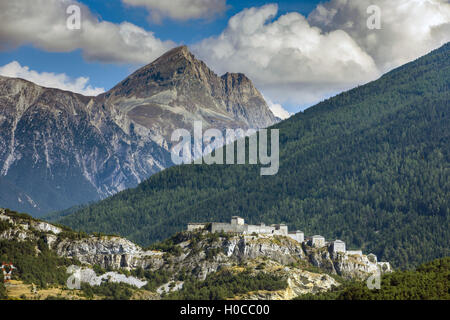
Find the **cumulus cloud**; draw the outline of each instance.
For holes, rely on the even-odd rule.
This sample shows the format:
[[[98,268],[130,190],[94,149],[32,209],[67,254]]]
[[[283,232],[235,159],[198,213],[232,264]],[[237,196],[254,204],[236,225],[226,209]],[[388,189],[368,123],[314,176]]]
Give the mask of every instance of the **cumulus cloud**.
[[[379,73],[374,61],[345,31],[337,30],[325,33],[318,28],[310,26],[305,17],[298,13],[288,13],[274,20],[278,10],[277,5],[267,5],[259,8],[251,8],[243,11],[231,18],[226,29],[217,37],[209,38],[194,46],[194,51],[215,68],[219,72],[229,71],[246,73],[267,96],[274,101],[285,102],[311,103],[335,91],[349,87],[356,83],[363,83],[378,76]]]
[[[36,71],[31,70],[26,66],[21,66],[19,62],[14,61],[1,67],[0,68],[0,75],[10,77],[25,79],[41,86],[52,88],[56,88],[82,94],[88,96],[95,96],[104,92],[105,88],[94,88],[90,85],[88,85],[89,79],[88,77],[81,77],[73,79],[63,73],[59,74],[44,72],[40,73]]]
[[[105,21],[101,21],[90,12],[89,8],[76,1],[68,0],[14,0],[14,1],[0,1],[0,50],[12,48],[26,44],[30,44],[43,50],[55,52],[69,52],[77,49],[81,49],[86,60],[91,61],[122,63],[149,63],[175,45],[172,41],[160,41],[154,34],[128,22],[117,24]],[[81,30],[70,30],[67,26],[67,20],[70,16],[66,10],[71,5],[77,5],[81,10]]]
[[[448,0],[331,0],[320,4],[306,17],[296,12],[291,12],[278,17],[278,6],[273,4],[244,10],[231,18],[225,30],[218,36],[205,39],[191,47],[196,55],[204,60],[218,73],[239,72],[247,74],[274,105],[289,103],[305,107],[339,92],[375,79],[385,72],[425,54],[450,40],[450,4]],[[151,32],[127,22],[117,24],[101,20],[92,14],[86,6],[74,0],[16,0],[12,1],[0,1],[0,50],[28,44],[47,51],[66,52],[81,49],[85,59],[91,61],[146,64],[152,61],[174,46],[173,42],[160,40]],[[226,0],[174,0],[168,1],[146,0],[122,0],[125,4],[146,7],[154,18],[160,19],[167,17],[177,20],[198,19],[226,11]],[[66,27],[67,7],[74,4],[81,8],[81,30],[70,30]],[[381,30],[371,30],[367,26],[367,7],[374,4],[381,9]]]
[[[226,4],[226,0],[172,0],[168,1],[154,0],[122,0],[122,2],[128,5],[145,7],[150,13],[150,19],[155,22],[159,23],[165,16],[177,20],[184,21],[192,19],[199,19],[210,18],[225,11],[227,6]]]
[[[320,4],[308,17],[310,25],[318,27],[325,32],[330,32],[334,30],[343,30],[352,37],[360,47],[372,57],[380,70],[384,72],[414,59],[427,53],[431,50],[442,45],[450,40],[450,2],[446,0],[333,0]],[[367,8],[372,5],[377,5],[381,10],[381,30],[370,30],[367,26]]]
[[[339,92],[375,79],[385,72],[391,69],[416,58],[449,41],[450,3],[444,0],[332,0],[318,6],[307,18],[298,13],[293,12],[277,17],[278,7],[274,4],[244,10],[230,19],[227,27],[219,36],[206,39],[193,46],[194,52],[220,73],[227,71],[246,73],[264,93],[268,98],[279,103],[295,103],[303,107],[310,105]],[[378,5],[382,12],[381,18],[382,30],[370,30],[367,26],[368,13],[367,8],[371,5]]]

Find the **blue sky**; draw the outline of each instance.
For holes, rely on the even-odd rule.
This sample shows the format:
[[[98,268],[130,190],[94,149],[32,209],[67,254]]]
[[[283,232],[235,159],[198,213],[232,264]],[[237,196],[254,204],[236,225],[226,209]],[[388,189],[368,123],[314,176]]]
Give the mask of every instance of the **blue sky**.
[[[189,11],[200,2],[189,0],[158,1],[154,0],[35,0],[0,1],[0,74],[25,78],[41,85],[55,87],[91,95],[111,88],[139,67],[150,62],[175,45],[185,44],[217,73],[242,72],[249,76],[274,109],[295,113],[341,91],[375,80],[385,72],[423,55],[450,40],[450,5],[447,0],[348,0],[344,2],[336,0],[265,1],[257,0],[202,0],[205,5],[211,6],[216,14],[197,16]],[[65,27],[67,16],[66,10],[68,3],[82,6],[82,31],[74,33]],[[367,9],[374,4],[379,9],[380,28],[367,28],[368,15]],[[184,14],[189,12],[188,18],[179,18]],[[176,8],[173,3],[183,3]]]

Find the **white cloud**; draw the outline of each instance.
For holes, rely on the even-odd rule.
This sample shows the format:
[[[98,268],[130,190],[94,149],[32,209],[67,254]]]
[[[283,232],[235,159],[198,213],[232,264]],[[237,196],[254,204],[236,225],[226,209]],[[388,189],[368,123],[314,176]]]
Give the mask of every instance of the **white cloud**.
[[[321,28],[325,33],[334,30],[342,30],[349,34],[363,50],[369,54],[374,60],[381,72],[385,72],[393,68],[408,62],[450,41],[450,2],[446,0],[333,0],[320,4],[307,18],[311,25]],[[367,26],[367,8],[371,5],[377,5],[381,10],[381,30],[370,30]]]
[[[72,79],[63,73],[59,74],[44,72],[40,73],[36,71],[31,70],[26,66],[21,66],[19,62],[15,61],[0,67],[0,75],[9,77],[25,79],[41,86],[52,88],[56,88],[82,94],[88,96],[95,96],[104,92],[105,88],[94,88],[90,85],[88,85],[89,79],[88,77],[81,77],[74,79]]]
[[[375,79],[386,71],[412,60],[450,41],[450,4],[448,0],[330,0],[319,5],[307,18],[296,12],[287,13],[279,17],[277,4],[244,10],[230,19],[227,28],[218,36],[206,39],[192,46],[193,51],[218,73],[233,72],[245,73],[274,105],[287,103],[305,107],[339,92]],[[145,64],[151,62],[176,44],[172,42],[159,40],[154,34],[128,22],[117,24],[100,20],[84,5],[74,0],[16,0],[12,1],[0,1],[0,50],[27,44],[47,51],[66,52],[81,49],[86,60],[105,62]],[[145,0],[121,0],[126,4],[146,7],[153,16],[160,19],[167,17],[178,20],[205,18],[226,10],[226,0],[175,0],[167,1]],[[70,30],[66,28],[67,7],[73,3],[81,7],[81,30]],[[370,4],[381,7],[382,30],[368,30],[367,25],[367,8]]]
[[[0,50],[27,44],[31,44],[36,47],[47,51],[58,52],[69,52],[77,49],[81,49],[86,60],[93,61],[121,63],[137,63],[142,64],[149,63],[176,45],[170,41],[162,41],[154,36],[154,34],[128,22],[117,24],[105,21],[101,21],[91,13],[85,5],[72,0],[15,0],[13,1],[0,1]],[[81,30],[71,30],[67,28],[67,20],[69,16],[66,12],[69,5],[78,5],[81,9]]]
[[[346,32],[338,30],[323,34],[319,28],[311,27],[305,17],[297,13],[289,13],[272,21],[278,10],[277,5],[267,5],[262,7],[247,9],[231,18],[226,29],[220,36],[203,40],[194,47],[194,51],[216,70],[221,73],[226,71],[246,73],[266,95],[273,101],[303,103],[314,102],[335,91],[352,86],[355,83],[363,83],[377,77],[379,73],[373,60]]]
[[[205,39],[193,47],[195,53],[220,73],[227,71],[234,72],[243,72],[249,76],[268,98],[279,103],[297,104],[301,107],[305,107],[340,92],[375,79],[385,72],[391,69],[425,54],[450,40],[450,3],[445,0],[332,0],[318,6],[307,18],[298,13],[291,12],[277,18],[278,8],[275,4],[244,10],[230,19],[227,27],[219,36]],[[367,25],[367,7],[376,4],[382,9],[382,30],[368,30]]]
[[[225,11],[227,6],[226,4],[226,0],[168,0],[164,1],[158,0],[122,0],[122,2],[128,5],[145,7],[150,13],[150,19],[155,22],[159,23],[164,17],[168,17],[177,20],[183,21],[193,19],[197,19],[210,18]]]

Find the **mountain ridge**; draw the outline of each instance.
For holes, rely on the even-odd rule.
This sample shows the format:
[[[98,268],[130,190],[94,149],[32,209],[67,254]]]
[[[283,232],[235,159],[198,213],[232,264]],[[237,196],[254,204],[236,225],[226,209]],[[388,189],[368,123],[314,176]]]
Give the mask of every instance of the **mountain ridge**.
[[[39,215],[104,198],[127,188],[133,187],[156,172],[173,165],[169,152],[171,145],[170,137],[173,130],[181,128],[191,129],[194,121],[202,121],[205,127],[256,129],[273,124],[276,120],[261,95],[248,78],[243,83],[233,83],[233,96],[228,103],[224,102],[227,92],[211,95],[212,91],[222,88],[221,80],[202,62],[196,59],[185,46],[168,52],[160,58],[135,72],[106,93],[93,97],[88,97],[73,92],[39,86],[29,81],[17,78],[0,77],[0,205]],[[201,81],[192,76],[194,69],[198,69]],[[181,68],[187,72],[178,74],[171,71]],[[163,73],[165,82],[158,81]],[[209,78],[205,79],[205,74],[209,74]]]
[[[143,248],[125,239],[111,235],[77,233],[63,226],[50,224],[23,214],[19,214],[0,208],[0,257],[5,261],[12,261],[16,268],[13,273],[14,282],[8,284],[5,291],[14,299],[14,291],[33,283],[40,285],[40,294],[45,294],[45,288],[50,285],[58,287],[61,295],[75,299],[83,298],[80,294],[87,289],[81,286],[74,291],[63,286],[69,283],[69,277],[77,268],[80,284],[89,285],[91,290],[113,283],[123,284],[134,290],[143,289],[147,291],[145,296],[161,300],[167,294],[176,294],[180,290],[194,294],[201,294],[201,290],[193,290],[189,288],[192,282],[206,283],[216,278],[236,277],[247,283],[238,288],[238,292],[233,293],[228,297],[242,300],[249,299],[257,293],[259,300],[269,300],[292,299],[301,294],[324,292],[349,280],[360,281],[379,272],[383,274],[392,272],[388,263],[379,264],[375,256],[369,255],[336,252],[330,247],[317,248],[305,242],[298,242],[286,236],[256,235],[238,235],[230,233],[210,233],[202,230],[182,232],[172,236],[161,243],[150,248]],[[36,265],[42,264],[44,259],[47,267],[34,272]],[[267,279],[257,286],[252,285],[252,279]],[[0,298],[3,285],[0,283]]]

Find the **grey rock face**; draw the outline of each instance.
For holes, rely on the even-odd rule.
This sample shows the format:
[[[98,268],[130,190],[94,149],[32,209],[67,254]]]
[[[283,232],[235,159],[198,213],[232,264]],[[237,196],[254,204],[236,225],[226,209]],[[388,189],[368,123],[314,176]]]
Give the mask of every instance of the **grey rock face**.
[[[0,191],[0,205],[39,215],[48,211],[102,198],[137,184],[143,179],[167,166],[169,157],[168,152],[145,135],[137,132],[136,125],[115,109],[97,103],[95,99],[60,90],[43,88],[23,80],[0,77]]]
[[[392,271],[390,264],[387,262],[377,262],[376,256],[372,254],[366,255],[363,254],[359,255],[355,255],[348,252],[343,253],[341,252],[331,252],[331,247],[324,247],[319,249],[313,248],[303,245],[303,248],[307,257],[312,264],[332,274],[337,274],[349,279],[363,279],[367,277],[367,275],[372,274],[388,272]]]
[[[37,216],[79,204],[101,199],[136,185],[153,174],[172,165],[169,152],[171,132],[179,128],[191,129],[194,120],[202,120],[205,127],[255,129],[266,127],[276,122],[261,94],[243,74],[227,74],[220,78],[211,71],[203,62],[196,60],[186,47],[180,47],[169,52],[154,62],[140,69],[108,92],[97,97],[87,97],[66,91],[44,88],[20,79],[0,77],[0,205]]]
[[[148,268],[152,263],[152,259],[163,255],[155,252],[146,252],[141,248],[129,241],[118,237],[88,237],[90,238],[79,240],[64,240],[54,245],[53,248],[59,256],[70,258],[74,258],[83,263],[91,265],[98,265],[107,268],[119,269],[122,268],[129,270],[139,268]]]
[[[244,237],[242,238],[234,238],[224,243],[224,252],[226,252],[227,256],[241,261],[243,260],[254,259],[260,257],[265,257],[283,264],[287,264],[295,262],[297,258],[304,258],[304,253],[299,245],[292,241],[287,240],[282,242],[282,244],[276,242],[269,238],[259,237]]]
[[[11,226],[0,233],[0,240],[5,240],[21,242],[26,241],[34,241],[42,237],[45,241],[51,250],[54,250],[56,254],[62,257],[71,258],[88,265],[98,265],[105,268],[119,269],[123,268],[129,270],[139,268],[147,268],[151,265],[156,267],[163,253],[154,251],[146,251],[137,245],[123,238],[115,236],[86,236],[80,239],[76,239],[66,236],[61,228],[45,222],[38,220],[23,218],[12,218],[5,213],[4,209],[0,209],[0,220],[8,223]]]
[[[184,268],[202,280],[209,274],[234,265],[244,264],[261,259],[285,266],[299,264],[317,267],[327,273],[341,276],[350,279],[364,279],[373,274],[380,272],[391,272],[389,262],[383,269],[380,263],[370,261],[366,255],[357,256],[331,253],[330,247],[313,248],[305,242],[300,243],[288,237],[259,235],[260,236],[235,236],[218,239],[214,241],[207,239],[197,242],[193,245],[190,239],[190,234],[186,232],[178,245],[184,249],[179,256],[163,261],[167,269],[176,272]],[[208,257],[208,251],[219,252],[218,254]]]

